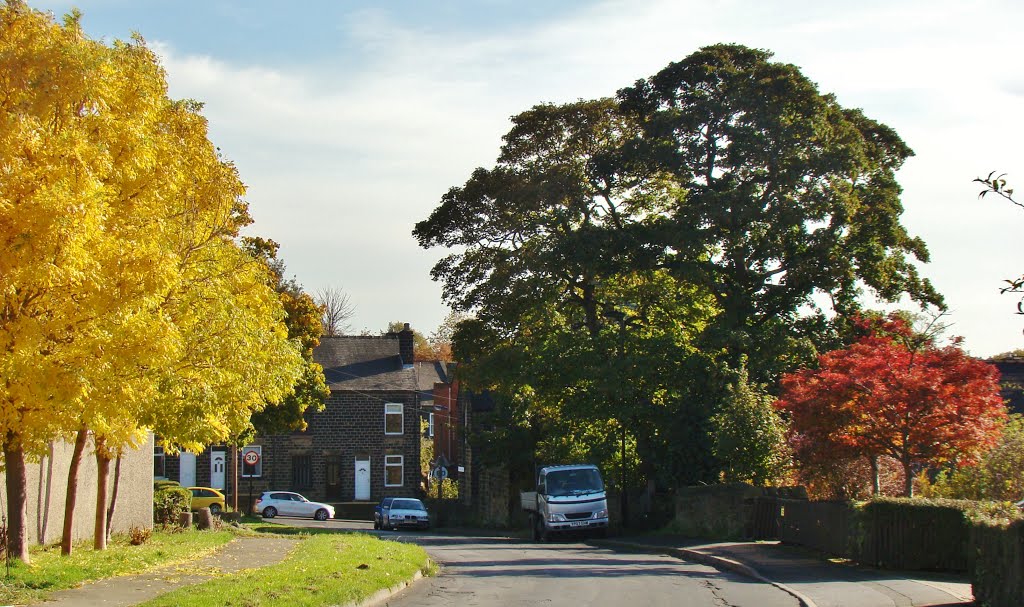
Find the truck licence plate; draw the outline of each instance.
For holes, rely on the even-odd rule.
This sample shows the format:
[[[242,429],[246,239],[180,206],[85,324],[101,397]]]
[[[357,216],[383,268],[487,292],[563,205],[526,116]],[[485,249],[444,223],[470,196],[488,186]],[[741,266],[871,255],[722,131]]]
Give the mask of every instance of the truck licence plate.
[[[571,527],[576,527],[587,526],[589,522],[585,521],[572,521],[569,523]]]

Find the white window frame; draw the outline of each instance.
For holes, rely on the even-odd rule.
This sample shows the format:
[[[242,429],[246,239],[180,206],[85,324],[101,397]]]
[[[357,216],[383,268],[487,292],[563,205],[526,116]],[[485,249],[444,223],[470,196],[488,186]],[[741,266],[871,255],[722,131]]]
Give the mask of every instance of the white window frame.
[[[260,458],[256,465],[253,474],[246,474],[245,472],[247,465],[242,460],[241,465],[242,478],[262,478],[262,472],[263,461],[262,452],[262,447],[259,445],[247,445],[241,449],[239,457],[243,457],[246,452],[251,451],[256,451],[260,456]]]
[[[385,455],[384,458],[385,463],[384,486],[387,487],[400,487],[404,485],[404,455]],[[388,472],[390,468],[395,468],[396,466],[399,470],[399,476],[400,482],[397,484],[388,483]]]
[[[435,415],[432,411],[429,414],[428,428],[428,432],[427,434],[429,438],[433,438],[435,430]]]
[[[385,435],[404,435],[404,404],[400,403],[385,403],[384,416],[384,431]],[[388,432],[388,417],[392,415],[397,415],[400,421],[400,430],[396,432]]]

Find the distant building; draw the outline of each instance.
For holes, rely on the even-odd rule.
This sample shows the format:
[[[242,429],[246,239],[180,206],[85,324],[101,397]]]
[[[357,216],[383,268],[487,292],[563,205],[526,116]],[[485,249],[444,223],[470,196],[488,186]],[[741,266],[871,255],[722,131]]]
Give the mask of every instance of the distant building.
[[[997,359],[990,359],[986,362],[996,365],[1000,372],[1001,394],[1007,402],[1008,408],[1011,413],[1024,414],[1024,358],[1018,357],[1001,357]]]

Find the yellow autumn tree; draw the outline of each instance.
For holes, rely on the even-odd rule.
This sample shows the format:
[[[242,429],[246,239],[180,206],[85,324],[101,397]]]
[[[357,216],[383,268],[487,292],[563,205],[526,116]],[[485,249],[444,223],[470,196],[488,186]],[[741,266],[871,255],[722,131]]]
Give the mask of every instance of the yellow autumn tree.
[[[239,176],[210,143],[198,103],[168,99],[164,74],[155,57],[140,39],[108,45],[84,37],[75,12],[58,25],[50,15],[29,9],[21,0],[0,2],[0,359],[0,439],[6,476],[10,554],[27,562],[25,465],[43,453],[50,440],[76,438],[76,453],[69,476],[68,517],[74,516],[74,476],[90,432],[102,478],[97,496],[96,547],[105,544],[106,469],[112,456],[138,443],[152,429],[170,442],[195,448],[236,434],[246,427],[251,412],[288,394],[300,371],[300,346],[287,338],[281,306],[268,282],[265,267],[237,246],[238,230],[249,222]],[[65,545],[70,551],[70,517],[65,522]]]

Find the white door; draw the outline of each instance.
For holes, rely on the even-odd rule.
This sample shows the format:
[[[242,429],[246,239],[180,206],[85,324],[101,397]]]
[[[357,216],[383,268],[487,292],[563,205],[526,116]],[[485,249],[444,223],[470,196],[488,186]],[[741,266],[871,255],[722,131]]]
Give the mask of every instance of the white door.
[[[370,460],[359,460],[358,458],[355,462],[355,500],[370,500],[371,496],[371,487]]]
[[[196,486],[196,455],[190,452],[182,451],[179,457],[180,470],[179,479],[181,486],[186,487]]]
[[[225,486],[226,452],[220,451],[213,451],[211,454],[211,487],[217,489],[224,490]]]

